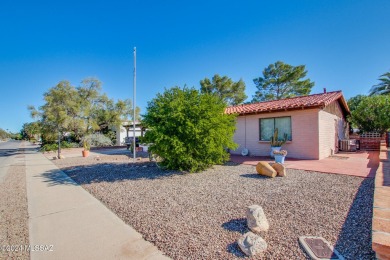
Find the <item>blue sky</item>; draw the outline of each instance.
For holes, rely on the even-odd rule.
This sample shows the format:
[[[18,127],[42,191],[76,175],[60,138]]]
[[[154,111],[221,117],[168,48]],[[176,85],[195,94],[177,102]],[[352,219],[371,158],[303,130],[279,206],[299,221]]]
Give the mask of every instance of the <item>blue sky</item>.
[[[390,0],[375,0],[335,1],[331,0],[281,1],[172,1],[26,1],[1,0],[0,7],[0,128],[19,131],[23,123],[32,121],[27,110],[27,105],[39,106],[43,104],[42,94],[62,80],[69,80],[75,87],[86,77],[96,77],[103,82],[103,90],[110,98],[119,99],[132,98],[133,47],[137,46],[137,104],[144,113],[148,101],[165,88],[185,85],[199,87],[199,81],[206,77],[211,78],[215,73],[228,76],[235,80],[243,79],[247,85],[246,92],[250,100],[256,89],[252,79],[260,76],[263,69],[270,64],[280,60],[293,65],[306,65],[308,76],[316,84],[311,93],[321,93],[325,87],[328,91],[342,90],[347,99],[358,94],[366,94],[372,85],[376,84],[379,76],[390,70]]]

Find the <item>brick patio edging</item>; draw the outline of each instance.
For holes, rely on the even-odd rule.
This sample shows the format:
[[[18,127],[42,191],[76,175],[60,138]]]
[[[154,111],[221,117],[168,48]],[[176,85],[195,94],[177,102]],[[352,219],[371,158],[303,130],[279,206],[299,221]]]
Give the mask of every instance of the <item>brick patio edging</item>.
[[[389,151],[384,142],[381,142],[380,153],[380,163],[376,173],[375,180],[374,200],[373,205],[372,234],[372,249],[375,251],[377,259],[384,260],[390,260],[390,164]]]

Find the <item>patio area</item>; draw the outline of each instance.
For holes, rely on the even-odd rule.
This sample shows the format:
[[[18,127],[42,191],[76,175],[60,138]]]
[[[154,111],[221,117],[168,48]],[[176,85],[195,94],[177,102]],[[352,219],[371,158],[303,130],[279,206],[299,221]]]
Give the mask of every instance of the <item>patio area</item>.
[[[306,160],[290,158],[287,155],[285,162],[285,166],[290,169],[296,169],[328,173],[355,176],[366,178],[374,178],[380,162],[379,155],[379,151],[360,151],[356,152],[340,152],[330,157],[320,160]],[[231,161],[242,164],[251,165],[256,165],[259,161],[274,162],[270,157],[262,157],[252,156],[246,157],[239,155],[231,155]]]

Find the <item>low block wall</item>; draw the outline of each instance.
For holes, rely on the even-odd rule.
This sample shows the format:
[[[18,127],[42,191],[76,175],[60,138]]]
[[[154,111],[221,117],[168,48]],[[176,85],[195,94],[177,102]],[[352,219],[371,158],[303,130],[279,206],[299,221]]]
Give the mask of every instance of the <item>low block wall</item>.
[[[386,147],[385,142],[382,142],[381,146],[380,155],[380,164],[376,173],[373,209],[372,230],[372,248],[376,253],[377,259],[384,260],[390,260],[390,160],[389,155],[390,151]]]

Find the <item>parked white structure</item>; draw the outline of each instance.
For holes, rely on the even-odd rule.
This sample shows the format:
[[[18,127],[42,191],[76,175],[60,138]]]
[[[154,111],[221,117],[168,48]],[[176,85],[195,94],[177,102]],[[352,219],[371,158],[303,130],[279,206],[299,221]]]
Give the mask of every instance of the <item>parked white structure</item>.
[[[116,145],[126,145],[126,137],[133,137],[133,126],[132,122],[122,122],[122,125],[115,128],[116,134]],[[136,121],[135,133],[135,137],[138,137],[143,136],[144,132],[144,130],[141,125],[140,122]]]

